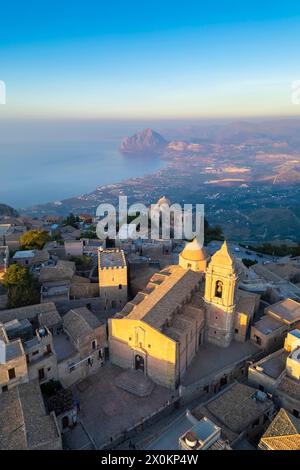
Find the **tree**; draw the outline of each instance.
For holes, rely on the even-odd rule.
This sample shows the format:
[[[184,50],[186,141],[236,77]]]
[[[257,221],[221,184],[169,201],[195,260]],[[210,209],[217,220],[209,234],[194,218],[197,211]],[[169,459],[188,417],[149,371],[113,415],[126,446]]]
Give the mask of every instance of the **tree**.
[[[253,265],[257,264],[257,261],[246,258],[243,258],[242,261],[244,265],[248,268]]]
[[[4,286],[8,291],[8,308],[15,308],[34,304],[39,303],[39,292],[37,282],[26,267],[15,264],[10,265],[5,274],[2,282]]]
[[[68,259],[71,261],[75,262],[76,266],[76,269],[80,271],[83,270],[87,270],[91,269],[93,265],[93,261],[91,257],[84,255],[80,256],[72,256]]]
[[[79,217],[74,215],[75,214],[71,213],[63,220],[63,225],[69,225],[75,228],[78,228],[78,225],[80,221]]]
[[[204,233],[205,243],[208,243],[213,240],[222,240],[224,239],[222,229],[220,225],[210,226],[207,220],[205,218],[204,220]]]
[[[47,242],[51,240],[51,238],[47,232],[45,231],[36,230],[32,230],[23,234],[20,238],[20,244],[22,249],[27,250],[33,249],[37,249],[41,250]]]

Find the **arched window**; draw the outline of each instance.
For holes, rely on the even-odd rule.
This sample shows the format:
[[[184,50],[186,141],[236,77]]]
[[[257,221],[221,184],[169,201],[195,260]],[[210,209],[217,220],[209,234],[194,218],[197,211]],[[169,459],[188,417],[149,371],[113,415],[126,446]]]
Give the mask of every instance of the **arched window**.
[[[222,298],[223,288],[223,282],[219,280],[219,281],[216,282],[215,293],[215,297]]]

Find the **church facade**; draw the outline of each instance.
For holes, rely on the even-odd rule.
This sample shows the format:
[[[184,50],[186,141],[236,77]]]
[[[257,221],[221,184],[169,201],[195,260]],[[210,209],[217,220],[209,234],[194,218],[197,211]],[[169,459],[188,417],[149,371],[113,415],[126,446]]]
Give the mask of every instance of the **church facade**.
[[[249,312],[239,312],[237,290],[238,278],[233,257],[228,250],[226,242],[210,261],[204,249],[195,240],[187,244],[179,257],[179,265],[172,265],[153,275],[145,289],[137,294],[135,298],[126,304],[122,311],[109,321],[109,342],[111,362],[125,368],[140,369],[155,382],[170,389],[176,389],[199,348],[206,340],[221,347],[229,346],[234,336],[234,332],[239,331],[239,321],[244,325]]]

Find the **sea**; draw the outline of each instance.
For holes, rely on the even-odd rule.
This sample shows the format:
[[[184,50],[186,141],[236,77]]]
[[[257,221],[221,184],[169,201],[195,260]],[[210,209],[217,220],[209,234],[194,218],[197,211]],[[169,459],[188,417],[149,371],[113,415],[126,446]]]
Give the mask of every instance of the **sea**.
[[[98,186],[116,183],[129,178],[143,176],[154,172],[164,165],[163,161],[158,157],[135,157],[122,155],[119,151],[120,140],[103,138],[96,141],[55,141],[55,140],[39,142],[0,142],[0,203],[5,203],[17,209],[29,207],[33,205],[62,200],[66,198],[91,192]]]

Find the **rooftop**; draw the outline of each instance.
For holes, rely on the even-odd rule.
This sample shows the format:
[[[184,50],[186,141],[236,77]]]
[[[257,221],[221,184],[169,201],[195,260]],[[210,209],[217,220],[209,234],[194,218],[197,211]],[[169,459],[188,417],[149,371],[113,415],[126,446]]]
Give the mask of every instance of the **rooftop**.
[[[39,304],[11,309],[4,310],[0,311],[0,322],[5,323],[15,319],[21,320],[24,319],[31,319],[38,318],[40,325],[47,326],[49,329],[58,323],[61,322],[61,318],[53,302],[46,302],[48,303]]]
[[[265,315],[261,317],[261,319],[254,324],[254,328],[259,331],[264,335],[268,335],[272,333],[278,329],[283,327],[283,326],[282,322],[268,315]]]
[[[277,390],[282,393],[283,393],[296,400],[300,400],[300,382],[284,374],[284,375],[280,381],[279,385]]]
[[[133,307],[127,318],[138,319],[142,320],[156,329],[160,330],[172,316],[177,308],[181,308],[190,295],[194,288],[198,286],[201,280],[199,273],[185,270],[179,266],[173,265],[166,268],[153,276],[145,289],[146,294],[142,301]]]
[[[222,432],[231,442],[245,430],[247,429],[250,424],[266,412],[272,406],[272,402],[268,399],[262,400],[258,399],[257,390],[241,383],[235,382],[204,404],[199,406],[191,412],[199,420],[204,416],[206,416],[222,429]]]
[[[295,322],[300,321],[300,303],[290,298],[287,298],[274,304],[266,308],[266,313],[275,317],[288,324],[291,324]]]
[[[201,261],[205,260],[209,257],[208,256],[205,250],[199,243],[196,238],[192,241],[193,242],[187,243],[185,247],[181,253],[180,256],[186,260],[195,261]]]
[[[31,319],[39,316],[40,315],[58,315],[55,304],[52,302],[47,302],[49,303],[38,304],[27,306],[12,309],[8,309],[0,311],[0,322],[5,323],[15,319],[21,320],[24,319]]]
[[[296,418],[286,411],[282,407],[276,416],[261,439],[260,443],[260,447],[269,449],[270,450],[300,450],[300,420]]]
[[[22,251],[18,251],[14,254],[13,259],[20,259],[31,258],[35,256],[35,251],[33,250],[24,250]]]
[[[13,450],[19,450],[32,449],[42,445],[44,449],[51,449],[51,445],[52,441],[59,438],[59,435],[53,417],[47,415],[45,409],[39,385],[37,381],[31,381],[28,383],[20,385],[0,395],[0,449]]]
[[[212,422],[212,421],[205,417],[204,417],[190,429],[189,428],[188,432],[181,436],[181,438],[190,441],[191,443],[195,442],[195,450],[197,450],[207,443],[208,443],[210,438],[212,438],[215,434],[220,433],[221,429]]]
[[[252,367],[253,368],[257,369],[257,371],[263,373],[276,380],[282,374],[286,367],[286,360],[289,354],[285,349],[281,349],[276,351],[254,364]]]
[[[69,339],[67,335],[63,333],[56,335],[52,336],[53,346],[54,350],[57,357],[58,362],[63,361],[68,358],[69,358],[75,354],[76,354],[76,351],[72,343]]]
[[[246,316],[252,317],[254,314],[255,308],[260,297],[260,295],[258,294],[253,293],[238,289],[237,296],[237,304],[236,308],[237,312],[244,313],[248,315]]]
[[[39,280],[41,283],[54,281],[67,280],[71,280],[74,275],[76,270],[75,263],[70,261],[59,260],[55,266],[50,266],[42,267],[40,274]]]
[[[24,353],[21,340],[17,339],[19,340],[8,342],[5,346],[5,350],[6,358],[5,356],[6,362],[7,362],[12,360],[23,355]]]
[[[93,332],[97,328],[102,325],[97,318],[92,312],[85,307],[80,308],[71,310],[63,317],[63,323],[64,327],[73,339],[75,341],[76,341],[83,336],[85,336]]]

